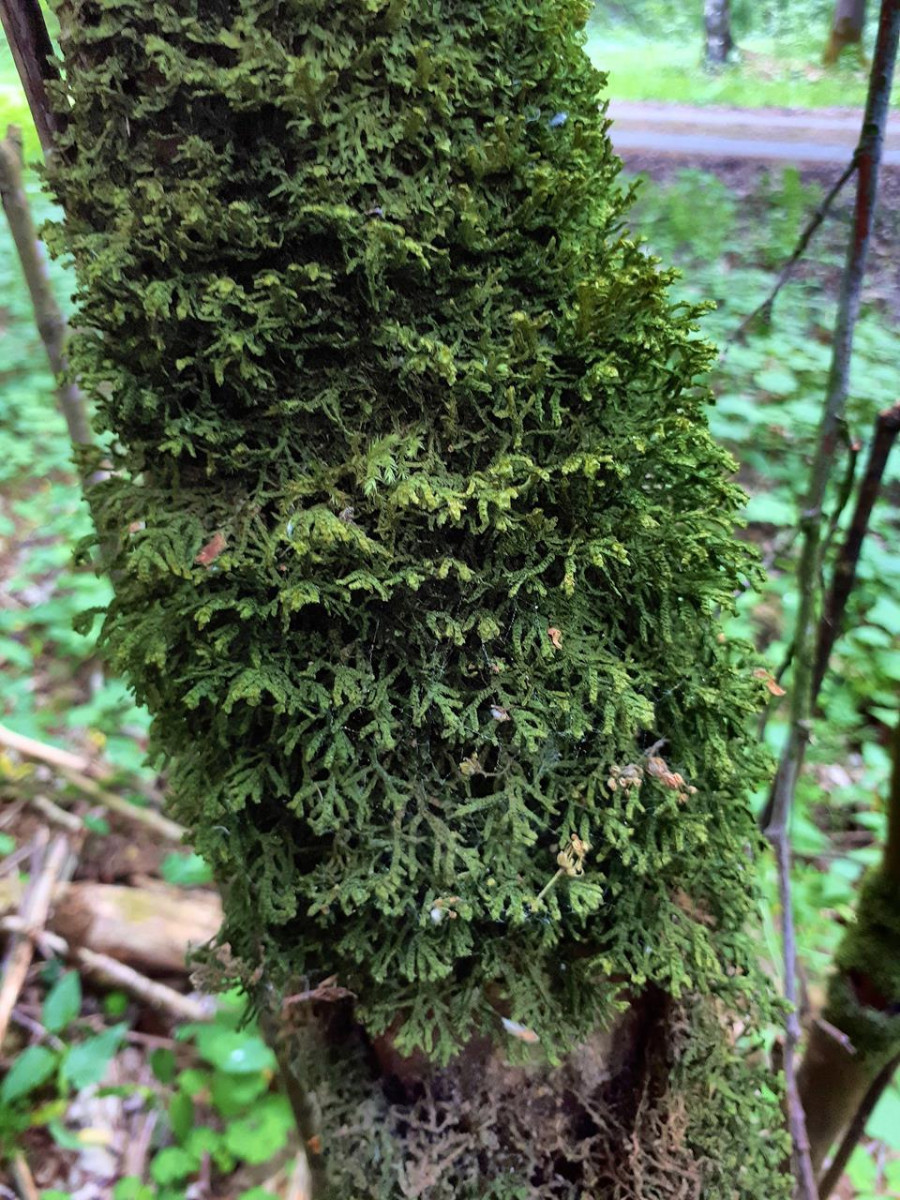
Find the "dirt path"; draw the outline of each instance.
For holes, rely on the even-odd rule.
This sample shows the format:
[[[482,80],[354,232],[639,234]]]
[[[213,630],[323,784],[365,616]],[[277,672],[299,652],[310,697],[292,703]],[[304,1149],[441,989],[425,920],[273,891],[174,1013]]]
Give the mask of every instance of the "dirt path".
[[[753,160],[763,162],[841,164],[847,162],[858,139],[862,113],[856,109],[795,110],[783,109],[742,109],[612,101],[610,107],[613,147],[627,160],[635,153],[663,154],[675,157]],[[895,113],[890,122],[884,156],[885,165],[900,165],[900,117]]]

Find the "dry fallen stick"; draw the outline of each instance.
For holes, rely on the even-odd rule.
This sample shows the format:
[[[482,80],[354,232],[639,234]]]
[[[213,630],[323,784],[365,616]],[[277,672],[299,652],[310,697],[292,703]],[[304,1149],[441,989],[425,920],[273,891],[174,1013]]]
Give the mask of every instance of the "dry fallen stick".
[[[4,725],[0,724],[0,744],[26,758],[44,763],[56,769],[65,769],[82,774],[88,774],[97,769],[94,763],[86,756],[74,754],[69,751],[48,744],[27,736],[20,734]]]
[[[57,805],[46,797],[40,795],[31,798],[31,806],[38,812],[52,825],[56,825],[71,833],[82,833],[85,829],[84,822],[76,815],[71,813]]]
[[[14,1183],[21,1200],[40,1200],[40,1194],[36,1185],[31,1170],[23,1153],[16,1153],[11,1161],[11,1169]]]
[[[140,807],[125,800],[103,787],[93,779],[81,773],[60,767],[59,773],[77,790],[91,797],[112,812],[127,819],[142,825],[158,834],[167,840],[180,843],[186,835],[186,829],[153,809]]]
[[[109,769],[82,756],[18,733],[0,723],[0,744],[26,758],[42,763],[56,771],[80,792],[91,797],[116,814],[145,826],[170,841],[181,842],[186,832],[183,827],[154,810],[133,805],[107,789],[98,781],[110,777]]]
[[[0,989],[0,1047],[4,1040],[12,1012],[25,981],[34,953],[33,936],[42,930],[48,918],[55,888],[63,874],[70,851],[68,838],[61,834],[54,837],[47,848],[47,832],[41,829],[34,844],[32,880],[20,909],[20,932],[11,939],[4,959]]]
[[[180,1021],[208,1021],[214,1016],[215,1004],[212,997],[197,998],[185,995],[166,985],[150,979],[134,969],[108,956],[83,948],[70,946],[66,940],[56,934],[43,930],[32,934],[31,938],[46,952],[67,959],[99,983],[124,990],[136,998]],[[0,922],[0,929],[22,936],[27,936],[25,923],[19,918],[6,918]]]
[[[153,973],[185,972],[189,949],[208,942],[217,933],[222,921],[222,908],[219,894],[207,890],[187,892],[156,882],[153,888],[107,884],[90,881],[76,881],[55,888],[53,909],[46,927],[69,942]],[[22,888],[18,879],[0,880],[0,917],[12,915],[22,902]]]

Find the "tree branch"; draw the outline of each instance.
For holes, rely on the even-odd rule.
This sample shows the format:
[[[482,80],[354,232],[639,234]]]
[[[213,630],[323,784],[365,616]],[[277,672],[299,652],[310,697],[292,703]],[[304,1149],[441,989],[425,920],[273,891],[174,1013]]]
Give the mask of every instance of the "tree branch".
[[[741,339],[757,318],[761,316],[767,324],[771,319],[774,305],[780,292],[792,275],[795,268],[803,256],[813,236],[824,221],[837,197],[845,185],[857,170],[859,147],[856,148],[851,159],[831,188],[803,230],[791,255],[780,272],[772,289],[766,299],[757,306],[749,315],[745,317],[727,339],[726,347]]]
[[[847,1129],[831,1164],[819,1183],[819,1200],[827,1200],[836,1187],[853,1152],[864,1133],[866,1125],[884,1091],[890,1083],[894,1073],[900,1066],[900,1055],[885,1065],[872,1082],[850,1125]]]
[[[790,710],[790,727],[773,788],[771,819],[766,830],[777,857],[782,911],[786,996],[791,1007],[786,1022],[784,1067],[791,1133],[803,1200],[816,1200],[817,1194],[803,1112],[797,1088],[795,1054],[801,1032],[796,1007],[796,955],[790,887],[789,819],[809,737],[813,698],[817,596],[823,539],[823,510],[828,487],[833,474],[848,391],[853,342],[876,207],[877,187],[888,109],[900,35],[900,0],[882,0],[877,39],[862,130],[855,157],[858,177],[854,224],[840,290],[830,373],[807,496],[801,520],[803,542],[798,570],[799,608],[794,640],[795,663]]]
[[[66,421],[70,438],[74,445],[92,442],[92,438],[83,394],[73,381],[65,382],[67,367],[65,352],[67,323],[53,293],[46,262],[32,217],[22,180],[22,136],[18,127],[10,125],[4,140],[0,142],[0,196],[31,299],[37,325],[57,386],[57,403]]]
[[[867,533],[872,511],[879,493],[890,452],[900,428],[900,402],[878,414],[865,470],[860,485],[852,519],[837,559],[819,627],[813,683],[813,700],[817,697],[827,670],[829,659],[835,643],[841,633],[846,606],[855,583],[857,569],[863,543]]]
[[[0,0],[0,20],[15,63],[44,153],[47,157],[54,151],[57,137],[62,128],[62,122],[49,100],[47,84],[59,81],[59,73],[53,61],[53,47],[40,7],[39,0]]]

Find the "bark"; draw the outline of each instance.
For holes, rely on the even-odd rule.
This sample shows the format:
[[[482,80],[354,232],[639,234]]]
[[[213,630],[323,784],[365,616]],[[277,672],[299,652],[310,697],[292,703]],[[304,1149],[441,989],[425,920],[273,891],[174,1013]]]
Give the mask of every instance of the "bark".
[[[806,1111],[806,1125],[813,1169],[818,1175],[830,1147],[850,1122],[861,1104],[877,1071],[865,1056],[847,1048],[817,1023],[810,1028],[806,1050],[797,1077],[798,1090]]]
[[[705,50],[705,60],[708,66],[720,67],[726,64],[734,47],[731,29],[731,15],[730,0],[704,0],[704,15],[706,35]]]
[[[865,1112],[871,1109],[892,1076],[900,1049],[900,1029],[896,1029],[893,1045],[883,1019],[900,1005],[900,995],[883,995],[881,981],[873,982],[867,975],[865,962],[857,966],[850,960],[838,974],[845,996],[854,996],[855,1009],[848,1010],[857,1027],[863,1029],[867,1016],[875,1021],[879,1036],[870,1044],[863,1043],[857,1033],[841,1027],[847,1024],[845,1003],[837,1014],[826,1009],[826,1019],[849,1038],[840,1040],[819,1023],[812,1027],[804,1060],[798,1073],[798,1085],[806,1113],[811,1157],[814,1169],[819,1171],[832,1145],[849,1126],[850,1133],[841,1146],[840,1157],[847,1159],[852,1151],[852,1142],[862,1136]],[[880,872],[889,894],[894,894],[894,908],[900,907],[900,720],[893,734],[893,768],[887,805],[888,831]],[[870,936],[888,960],[896,955],[896,938],[880,912],[873,923],[869,916]],[[821,1190],[824,1198],[835,1182],[831,1170]],[[833,979],[829,994],[832,998],[836,992]],[[852,926],[846,938],[854,937]]]
[[[825,65],[834,65],[847,47],[856,47],[860,58],[863,59],[862,40],[865,24],[866,0],[836,0],[832,26],[824,54]]]

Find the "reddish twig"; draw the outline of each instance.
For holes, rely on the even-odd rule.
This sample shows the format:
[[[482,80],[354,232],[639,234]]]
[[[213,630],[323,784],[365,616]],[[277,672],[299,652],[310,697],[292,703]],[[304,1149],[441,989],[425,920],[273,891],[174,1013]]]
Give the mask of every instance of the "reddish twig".
[[[880,490],[889,455],[900,428],[900,401],[890,408],[879,413],[876,419],[874,433],[865,470],[859,488],[853,516],[837,559],[819,627],[813,683],[813,694],[815,699],[821,687],[835,642],[841,633],[846,606],[854,585],[863,542],[867,534],[872,511]]]

